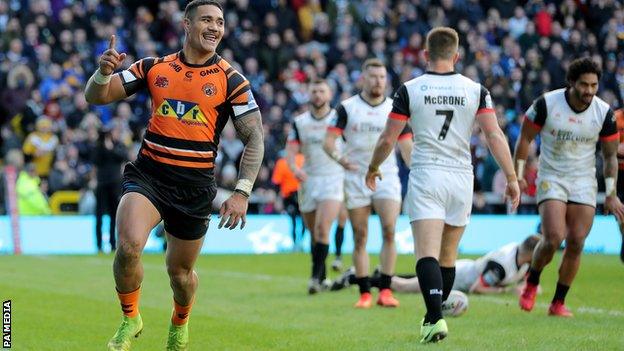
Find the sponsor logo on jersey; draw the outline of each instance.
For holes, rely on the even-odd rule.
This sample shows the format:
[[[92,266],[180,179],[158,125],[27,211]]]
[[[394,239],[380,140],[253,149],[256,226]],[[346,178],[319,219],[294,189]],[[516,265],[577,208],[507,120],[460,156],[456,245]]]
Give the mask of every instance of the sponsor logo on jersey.
[[[172,99],[165,99],[156,110],[158,115],[165,117],[171,117],[177,119],[183,123],[191,125],[203,125],[207,124],[207,119],[197,103]]]
[[[168,65],[173,68],[175,72],[179,73],[182,69],[182,67],[176,63],[174,62],[172,62]]]
[[[163,76],[158,75],[155,79],[154,84],[157,87],[164,88],[168,86],[169,82],[167,78]]]
[[[187,71],[185,72],[185,76],[184,80],[187,81],[191,81],[193,77],[193,71]]]
[[[220,72],[221,71],[217,68],[210,68],[212,69],[207,69],[203,70],[200,72],[200,76],[204,77],[209,75],[211,74],[215,74]]]
[[[204,93],[206,95],[210,97],[215,95],[217,91],[216,86],[212,83],[207,83],[203,85],[202,90]]]

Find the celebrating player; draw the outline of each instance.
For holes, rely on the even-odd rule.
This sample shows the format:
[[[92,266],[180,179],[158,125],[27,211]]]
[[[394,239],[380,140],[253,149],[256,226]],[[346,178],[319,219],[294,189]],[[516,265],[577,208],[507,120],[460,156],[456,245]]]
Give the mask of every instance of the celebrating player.
[[[308,289],[309,294],[315,294],[321,290],[326,270],[326,260],[329,248],[329,232],[332,224],[339,214],[343,197],[343,190],[344,172],[343,168],[323,151],[323,143],[327,128],[336,113],[329,105],[331,98],[331,89],[325,80],[318,79],[310,83],[309,89],[310,99],[310,110],[294,118],[292,131],[288,138],[287,153],[288,162],[295,175],[301,182],[298,196],[299,208],[304,220],[305,225],[312,234],[314,243],[311,249],[312,257],[312,271]],[[300,169],[295,162],[295,155],[301,150],[305,160],[304,166]]]
[[[393,148],[398,136],[409,121],[414,133],[414,144],[411,159],[409,185],[406,201],[415,243],[415,253],[417,258],[416,271],[427,310],[421,329],[422,343],[436,342],[447,336],[448,329],[441,310],[442,301],[446,300],[454,283],[457,247],[469,219],[472,205],[473,185],[473,168],[471,164],[470,139],[475,118],[486,137],[488,146],[507,178],[506,195],[511,198],[513,207],[517,208],[520,193],[507,141],[497,122],[489,92],[481,85],[455,72],[454,65],[458,58],[458,33],[451,28],[439,27],[430,31],[427,37],[425,54],[429,70],[426,74],[404,83],[395,94],[393,108],[385,128],[378,141],[366,177],[366,185],[375,191],[387,177],[386,171],[380,167]]]
[[[381,262],[382,284],[377,304],[388,307],[395,307],[400,304],[393,296],[390,287],[391,278],[394,272],[396,257],[396,249],[394,241],[396,219],[400,213],[401,205],[401,186],[395,157],[388,158],[381,166],[386,176],[375,191],[368,190],[364,183],[364,175],[371,157],[375,142],[381,133],[392,106],[392,99],[385,97],[387,74],[385,65],[379,59],[369,59],[364,62],[362,71],[363,81],[362,92],[343,101],[337,108],[337,117],[334,124],[329,128],[325,138],[324,149],[330,156],[346,169],[345,180],[346,205],[354,234],[354,244],[353,259],[361,297],[354,307],[359,308],[370,308],[372,304],[372,297],[370,293],[369,270],[369,260],[366,246],[368,231],[368,221],[371,210],[371,202],[381,221],[383,242],[381,253]],[[411,147],[411,133],[406,125],[403,130],[399,131],[401,141],[399,145],[404,160],[408,160]],[[345,150],[342,154],[336,147],[336,139],[342,135],[345,140]]]
[[[467,293],[486,294],[494,294],[506,292],[516,284],[524,281],[527,272],[531,261],[534,249],[541,238],[537,235],[530,235],[520,243],[510,243],[475,260],[469,259],[461,259],[456,261],[456,276],[452,289]],[[421,288],[417,276],[413,275],[392,276],[391,288],[396,292],[413,293],[421,293]],[[339,290],[355,282],[355,275],[352,271],[348,271],[332,284],[331,290]],[[374,275],[371,279],[371,285],[375,287],[379,285],[379,278]]]
[[[600,140],[604,163],[604,172],[606,189],[605,212],[614,214],[620,223],[624,218],[624,207],[617,197],[616,188],[618,169],[617,151],[619,139],[614,114],[607,103],[595,96],[602,72],[599,66],[588,57],[572,61],[567,72],[568,88],[551,91],[538,98],[527,111],[516,147],[514,158],[519,178],[523,179],[523,172],[530,144],[539,132],[541,138],[539,167],[537,183],[537,198],[543,237],[535,249],[526,284],[519,301],[522,310],[531,311],[534,306],[537,288],[542,270],[551,260],[565,238],[566,244],[559,270],[559,279],[548,313],[554,316],[571,317],[572,313],[564,305],[566,295],[578,270],[584,243],[593,223],[596,203],[597,183],[595,172],[595,161],[596,143]]]
[[[143,59],[117,74],[113,74],[122,64],[126,54],[115,51],[115,36],[111,37],[110,46],[99,59],[99,68],[89,80],[85,93],[88,102],[95,104],[106,104],[123,99],[144,88],[148,89],[152,99],[152,115],[137,160],[126,165],[124,172],[123,193],[117,216],[119,240],[113,267],[116,288],[123,312],[122,323],[108,344],[108,350],[129,350],[132,339],[141,333],[143,324],[139,310],[139,300],[143,271],[140,257],[151,229],[163,219],[167,238],[166,263],[173,295],[174,308],[167,341],[167,350],[186,350],[188,346],[188,321],[199,279],[193,269],[207,231],[212,201],[216,194],[213,164],[216,156],[219,135],[230,118],[245,146],[242,157],[238,181],[234,194],[221,206],[219,227],[234,229],[240,224],[244,228],[249,196],[261,164],[264,149],[261,117],[251,92],[249,82],[215,52],[224,32],[224,19],[222,7],[217,1],[193,0],[186,7],[183,21],[185,36],[182,51],[163,57]]]

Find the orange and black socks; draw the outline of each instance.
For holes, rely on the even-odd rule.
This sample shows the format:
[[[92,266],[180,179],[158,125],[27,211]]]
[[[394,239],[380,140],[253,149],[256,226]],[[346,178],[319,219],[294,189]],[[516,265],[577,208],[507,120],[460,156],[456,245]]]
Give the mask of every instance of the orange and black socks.
[[[193,304],[194,298],[189,305],[183,306],[177,303],[174,298],[174,308],[171,321],[172,321],[172,324],[178,326],[183,325],[188,322],[190,312]]]
[[[122,310],[125,316],[132,318],[137,316],[139,313],[139,305],[140,291],[140,287],[135,290],[127,293],[123,293],[117,292],[120,302]]]

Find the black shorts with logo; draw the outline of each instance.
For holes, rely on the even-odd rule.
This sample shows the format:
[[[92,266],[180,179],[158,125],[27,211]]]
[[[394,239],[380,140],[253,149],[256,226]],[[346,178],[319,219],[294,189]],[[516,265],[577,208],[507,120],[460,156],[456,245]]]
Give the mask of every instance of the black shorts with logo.
[[[143,195],[149,199],[159,212],[164,222],[164,227],[167,232],[177,238],[184,240],[195,240],[204,236],[207,232],[213,201],[216,195],[216,183],[210,186],[196,187],[186,185],[165,183],[143,171],[133,163],[127,163],[124,169],[122,187],[123,194],[135,192]]]

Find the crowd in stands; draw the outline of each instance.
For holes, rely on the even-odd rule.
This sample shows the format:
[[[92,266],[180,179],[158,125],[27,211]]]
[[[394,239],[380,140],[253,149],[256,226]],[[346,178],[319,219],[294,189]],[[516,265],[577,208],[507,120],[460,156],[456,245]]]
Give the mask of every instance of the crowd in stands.
[[[264,120],[266,153],[253,196],[253,210],[262,213],[275,213],[283,210],[276,185],[271,182],[272,171],[277,160],[281,157],[292,118],[306,109],[308,82],[318,77],[327,78],[334,91],[333,106],[358,91],[361,64],[366,58],[376,57],[386,62],[389,74],[388,96],[402,83],[426,71],[423,53],[424,38],[429,28],[444,25],[456,28],[460,36],[460,59],[456,70],[481,83],[491,91],[500,123],[513,147],[519,134],[523,111],[543,92],[565,86],[565,70],[570,61],[580,56],[590,56],[601,64],[604,70],[599,95],[615,109],[624,106],[624,6],[617,0],[495,0],[224,0],[226,33],[218,52],[250,81]],[[97,67],[97,59],[106,48],[112,33],[117,37],[117,51],[127,53],[125,67],[146,56],[159,57],[182,49],[184,0],[152,1],[126,0],[0,0],[0,157],[7,163],[12,150],[20,150],[26,160],[21,169],[38,182],[41,193],[46,196],[60,190],[75,190],[83,194],[80,208],[83,213],[94,213],[93,194],[97,186],[93,156],[104,131],[113,135],[113,141],[124,148],[127,160],[134,159],[151,110],[149,97],[142,92],[122,102],[105,106],[92,106],[86,103],[83,92],[86,81]],[[499,212],[505,210],[488,204],[483,194],[488,192],[503,193],[504,180],[485,144],[483,135],[475,128],[472,145],[475,168],[475,212]],[[225,128],[221,141],[218,162],[218,182],[223,188],[232,188],[237,178],[237,163],[243,147],[230,126]],[[526,172],[530,185],[526,195],[535,196],[536,153],[533,149]]]

